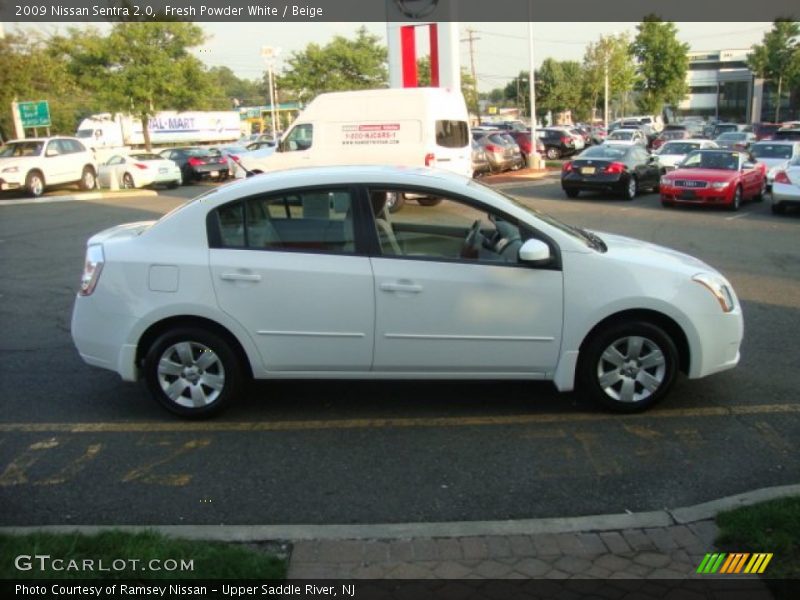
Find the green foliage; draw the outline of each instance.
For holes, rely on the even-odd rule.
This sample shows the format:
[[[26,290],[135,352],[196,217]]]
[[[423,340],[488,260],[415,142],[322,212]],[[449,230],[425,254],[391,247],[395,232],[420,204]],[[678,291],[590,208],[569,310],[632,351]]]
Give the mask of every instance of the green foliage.
[[[671,22],[666,22],[655,16],[650,14],[637,27],[638,33],[631,46],[631,52],[637,58],[639,77],[637,88],[640,92],[638,101],[640,110],[648,114],[660,113],[665,104],[676,106],[687,94],[686,74],[688,69],[688,45],[677,40],[677,27]]]
[[[599,108],[603,106],[603,96],[605,92],[605,70],[608,63],[609,91],[609,103],[615,98],[623,97],[632,90],[637,79],[636,66],[630,51],[631,40],[627,32],[614,36],[601,36],[599,40],[588,45],[584,55],[583,64],[583,83],[584,99],[590,108]]]
[[[10,106],[12,101],[28,101],[49,100],[52,125],[50,133],[74,132],[75,117],[86,100],[85,94],[76,84],[74,79],[64,63],[50,53],[43,38],[35,35],[10,33],[0,40],[0,121],[0,135],[4,139],[14,138],[15,134]]]
[[[754,46],[753,51],[748,57],[748,65],[757,76],[776,83],[778,100],[776,104],[775,122],[780,122],[780,99],[784,91],[800,84],[800,44],[797,40],[800,36],[800,24],[787,19],[776,19],[772,29],[764,35],[762,43]]]
[[[173,539],[151,531],[128,533],[117,531],[108,531],[96,535],[36,533],[22,536],[0,535],[0,579],[136,579],[283,579],[286,574],[286,561],[278,557],[234,544]],[[40,570],[35,562],[36,569],[21,572],[15,568],[14,558],[21,555],[46,555],[63,560],[64,570]],[[117,559],[138,560],[139,569],[129,565],[125,570],[89,571],[65,570],[71,559],[81,564],[84,559],[92,559],[96,566],[100,560],[107,568]],[[152,559],[175,561],[193,561],[193,570],[155,570],[142,573]]]
[[[576,117],[586,112],[582,89],[583,71],[579,62],[573,61],[558,61],[547,57],[535,74],[536,104],[536,115],[540,117],[550,111],[554,113],[569,110],[573,111],[573,116]],[[519,75],[508,84],[505,89],[505,95],[508,100],[516,100],[523,107],[526,114],[530,114],[529,73],[522,70]]]
[[[278,77],[278,90],[287,90],[298,100],[308,102],[320,93],[336,91],[382,88],[388,86],[387,49],[379,43],[380,37],[368,33],[365,27],[360,27],[354,40],[338,36],[324,46],[314,43],[307,45],[304,51],[293,52],[287,61],[287,67],[283,75]]]
[[[262,82],[238,78],[228,66],[218,66],[208,69],[207,74],[210,79],[210,85],[212,92],[211,103],[214,110],[230,110],[234,105],[234,99],[238,100],[241,106],[263,105],[269,92]]]

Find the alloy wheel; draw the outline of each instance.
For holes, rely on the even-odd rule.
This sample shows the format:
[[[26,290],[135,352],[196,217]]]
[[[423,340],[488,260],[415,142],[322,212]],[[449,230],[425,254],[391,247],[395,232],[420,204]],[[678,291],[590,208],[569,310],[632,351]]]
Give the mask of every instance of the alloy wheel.
[[[648,338],[640,336],[628,336],[616,340],[604,350],[598,362],[596,371],[597,381],[604,393],[614,400],[629,403],[643,402],[656,393],[663,383],[667,372],[666,358],[660,347]]]
[[[178,405],[190,408],[204,407],[212,403],[221,395],[225,385],[225,371],[221,360],[215,352],[203,344],[192,341],[183,341],[172,345],[165,349],[160,358],[157,369],[158,382],[165,395]]]

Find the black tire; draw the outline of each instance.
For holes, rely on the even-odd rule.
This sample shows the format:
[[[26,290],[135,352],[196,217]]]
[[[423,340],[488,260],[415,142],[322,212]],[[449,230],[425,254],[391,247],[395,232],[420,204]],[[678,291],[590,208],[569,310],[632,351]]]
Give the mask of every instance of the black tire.
[[[773,203],[771,206],[771,210],[773,214],[784,214],[786,209],[785,205],[782,203]]]
[[[429,207],[436,206],[442,202],[442,198],[427,197],[423,198],[417,198],[417,202],[422,206]]]
[[[674,342],[665,331],[653,323],[642,320],[613,322],[593,333],[580,352],[577,373],[578,389],[603,407],[614,412],[629,413],[642,411],[663,399],[675,381],[678,368],[678,353]],[[618,367],[603,358],[603,354],[615,347],[623,361]],[[630,345],[630,338],[644,339],[639,349],[646,354],[637,353]],[[638,362],[649,358],[656,363],[660,357],[664,362],[650,367],[637,366]],[[653,382],[654,389],[648,390],[643,386],[640,378]],[[600,382],[601,374],[610,376],[605,390]],[[624,397],[630,389],[630,400],[626,401]],[[615,374],[618,379],[615,383],[611,383]],[[624,348],[625,356],[619,348]],[[632,388],[627,385],[632,380]]]
[[[97,185],[96,175],[95,171],[93,167],[87,165],[83,168],[80,181],[79,182],[79,188],[84,191],[87,191],[95,189]]]
[[[670,208],[674,207],[674,202],[662,199],[661,202],[661,204],[663,207]]]
[[[737,211],[741,208],[742,194],[742,190],[741,186],[737,186],[731,203],[728,207],[728,210],[733,211]]]
[[[229,404],[240,396],[244,387],[244,369],[229,342],[215,332],[196,327],[179,327],[168,331],[158,337],[147,351],[144,361],[144,379],[151,394],[158,403],[171,412],[185,418],[206,418],[218,413]],[[158,372],[163,358],[171,363],[176,372]],[[191,395],[196,392],[206,403],[200,406],[192,406]],[[163,388],[180,381],[174,391],[177,397],[172,399]],[[189,351],[185,359],[180,356],[176,346],[187,343]],[[208,366],[200,362],[201,357],[215,361]]]
[[[177,188],[181,185],[181,181],[172,181],[166,186],[170,189],[175,189]]]
[[[184,168],[182,169],[181,170],[181,185],[190,185],[192,182],[192,177],[188,169]]]
[[[576,189],[564,188],[563,189],[567,197],[573,199],[578,198],[579,194],[580,194],[580,190]]]
[[[123,189],[135,189],[135,184],[133,178],[129,173],[124,173],[122,180],[122,185]]]
[[[622,191],[622,197],[627,200],[634,200],[639,191],[638,181],[635,176],[631,176]]]
[[[44,193],[45,187],[45,180],[43,174],[37,170],[33,170],[26,175],[25,189],[29,195],[35,198],[39,197]]]
[[[385,207],[390,213],[394,213],[402,209],[405,203],[405,198],[402,193],[397,192],[387,193],[387,197]]]
[[[561,153],[559,149],[551,146],[546,149],[546,157],[551,160],[555,160],[559,158],[560,158]]]

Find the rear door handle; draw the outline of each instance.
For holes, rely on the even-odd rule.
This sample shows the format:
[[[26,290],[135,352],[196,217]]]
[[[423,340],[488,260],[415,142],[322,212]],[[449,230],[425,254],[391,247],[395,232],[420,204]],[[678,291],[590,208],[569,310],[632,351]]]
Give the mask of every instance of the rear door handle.
[[[382,283],[380,286],[380,290],[388,292],[396,292],[419,293],[424,289],[421,285],[409,283]]]
[[[235,272],[231,273],[222,273],[220,276],[221,279],[228,281],[242,281],[257,282],[261,280],[261,276],[257,274],[247,273],[242,273]]]

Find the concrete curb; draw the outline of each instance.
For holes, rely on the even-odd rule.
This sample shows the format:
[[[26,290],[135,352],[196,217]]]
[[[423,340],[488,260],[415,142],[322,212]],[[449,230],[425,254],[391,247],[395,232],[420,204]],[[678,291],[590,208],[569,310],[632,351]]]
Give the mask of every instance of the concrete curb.
[[[115,525],[101,526],[59,525],[12,527],[0,527],[0,534],[24,534],[38,532],[66,533],[75,532],[89,535],[112,529],[131,532],[154,530],[171,537],[234,542],[255,542],[275,540],[327,540],[441,538],[482,536],[525,535],[558,533],[592,532],[660,527],[687,524],[712,518],[719,512],[772,499],[800,495],[800,485],[788,485],[755,490],[688,507],[648,512],[573,517],[493,521],[385,524],[297,525],[156,525],[147,526]]]
[[[125,198],[143,196],[158,196],[157,192],[153,190],[136,189],[128,191],[103,191],[89,192],[57,196],[44,196],[37,198],[30,198],[11,200],[4,200],[0,199],[0,207],[14,205],[40,204],[60,202],[80,201],[104,199]]]

